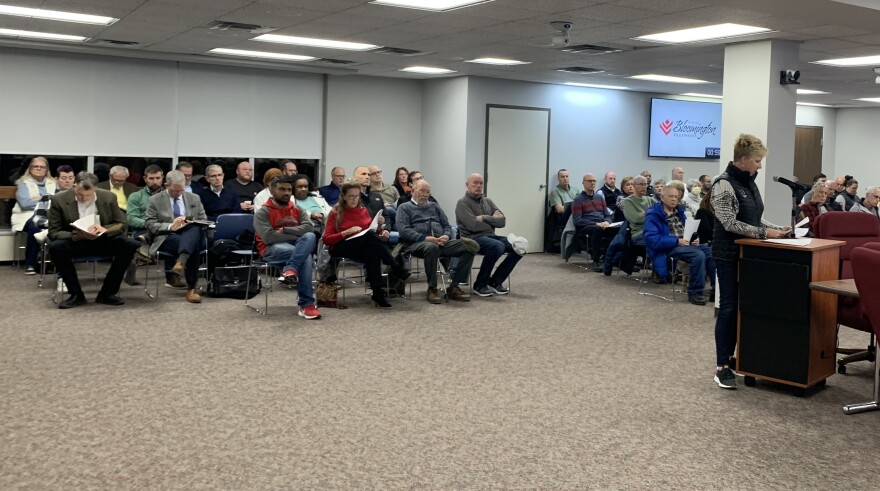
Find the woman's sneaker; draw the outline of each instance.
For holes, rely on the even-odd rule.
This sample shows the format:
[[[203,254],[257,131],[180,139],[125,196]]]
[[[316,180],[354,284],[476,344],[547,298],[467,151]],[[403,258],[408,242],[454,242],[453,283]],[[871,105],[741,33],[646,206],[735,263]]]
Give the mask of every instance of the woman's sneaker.
[[[36,275],[36,270],[34,266],[26,266],[24,274],[27,275]]]
[[[724,389],[737,389],[736,380],[734,372],[728,367],[723,367],[716,370],[714,380],[718,385],[720,387]]]
[[[509,293],[509,289],[505,288],[502,284],[489,284],[488,287],[491,292],[500,295],[505,295]]]

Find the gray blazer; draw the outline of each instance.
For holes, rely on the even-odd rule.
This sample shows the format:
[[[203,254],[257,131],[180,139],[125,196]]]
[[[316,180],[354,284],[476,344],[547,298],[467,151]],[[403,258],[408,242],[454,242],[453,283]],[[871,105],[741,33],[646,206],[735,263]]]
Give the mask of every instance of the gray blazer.
[[[149,198],[145,216],[145,226],[152,236],[153,241],[150,247],[150,255],[154,255],[170,232],[169,228],[174,219],[170,197],[165,189]],[[198,220],[208,220],[204,208],[198,195],[184,191],[183,196],[186,210],[182,210],[185,216],[191,216]]]

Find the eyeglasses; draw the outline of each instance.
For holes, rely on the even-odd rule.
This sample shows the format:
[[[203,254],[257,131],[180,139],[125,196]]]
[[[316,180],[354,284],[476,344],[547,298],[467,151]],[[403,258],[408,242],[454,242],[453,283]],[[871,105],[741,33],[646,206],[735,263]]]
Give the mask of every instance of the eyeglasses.
[[[371,176],[374,176],[382,174],[382,171],[380,170],[378,171],[372,172],[367,175]]]
[[[584,182],[594,182],[595,184],[596,180],[597,179],[585,179]]]
[[[345,178],[345,174],[333,174],[332,177],[335,178]]]
[[[359,199],[360,197],[359,193],[358,195],[345,195],[344,197],[347,199]]]

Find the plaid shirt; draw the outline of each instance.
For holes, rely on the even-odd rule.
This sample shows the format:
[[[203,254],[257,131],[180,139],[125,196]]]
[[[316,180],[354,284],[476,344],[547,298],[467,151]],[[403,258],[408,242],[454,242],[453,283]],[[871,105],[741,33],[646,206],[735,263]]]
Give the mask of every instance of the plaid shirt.
[[[677,214],[675,210],[670,213],[666,213],[666,219],[670,234],[679,238],[683,238],[684,229],[684,225]]]

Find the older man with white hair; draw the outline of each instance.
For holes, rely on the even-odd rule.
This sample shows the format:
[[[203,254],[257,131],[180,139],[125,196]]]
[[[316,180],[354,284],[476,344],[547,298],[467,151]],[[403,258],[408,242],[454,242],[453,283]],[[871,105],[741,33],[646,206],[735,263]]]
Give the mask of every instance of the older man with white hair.
[[[849,211],[852,212],[859,212],[872,214],[880,220],[880,216],[878,204],[880,201],[880,187],[875,186],[871,186],[866,189],[865,196],[857,203],[852,206]]]
[[[127,203],[128,197],[139,189],[136,185],[127,181],[130,174],[128,169],[124,166],[116,165],[111,168],[109,172],[109,180],[98,183],[97,188],[111,191],[117,198],[117,202],[120,209],[127,210]]]

